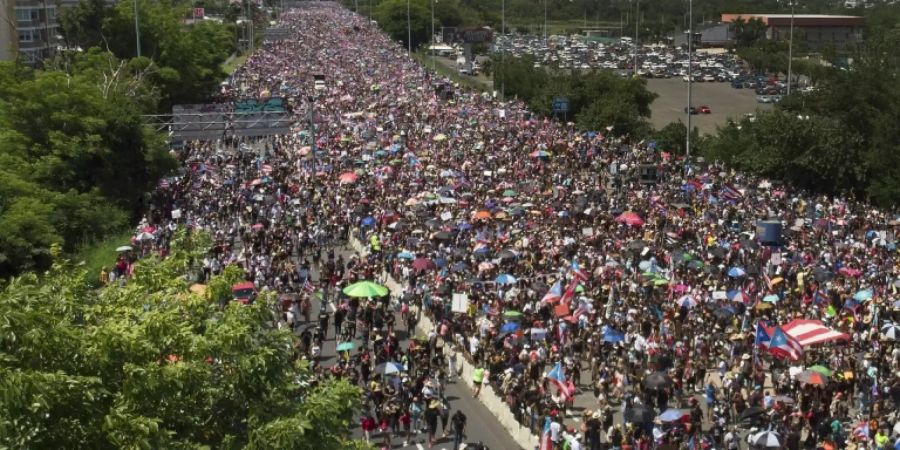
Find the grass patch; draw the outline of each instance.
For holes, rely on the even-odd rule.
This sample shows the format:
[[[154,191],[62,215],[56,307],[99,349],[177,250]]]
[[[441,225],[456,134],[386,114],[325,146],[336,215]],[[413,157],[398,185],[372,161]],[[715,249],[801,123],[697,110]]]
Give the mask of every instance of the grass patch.
[[[118,255],[115,249],[120,246],[125,245],[130,245],[130,241],[133,231],[129,228],[112,234],[101,240],[89,245],[82,247],[72,258],[73,262],[77,263],[84,262],[84,264],[81,268],[86,271],[85,280],[88,284],[95,287],[99,287],[99,275],[101,268],[105,266],[111,268],[114,264]]]
[[[221,66],[223,71],[228,75],[233,74],[235,70],[246,62],[248,55],[246,54],[230,57]]]
[[[413,52],[413,58],[422,66],[430,69],[434,68],[439,75],[449,78],[454,82],[459,84],[479,91],[490,92],[491,88],[489,84],[481,81],[478,78],[459,74],[457,69],[453,67],[449,67],[445,61],[445,58],[435,57],[435,62],[432,64],[432,58],[423,50]]]

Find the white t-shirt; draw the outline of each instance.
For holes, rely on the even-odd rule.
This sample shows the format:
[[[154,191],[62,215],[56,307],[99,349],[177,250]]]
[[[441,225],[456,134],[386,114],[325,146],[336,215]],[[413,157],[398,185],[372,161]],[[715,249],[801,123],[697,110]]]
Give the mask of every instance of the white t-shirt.
[[[551,440],[555,443],[559,443],[561,438],[560,434],[562,428],[560,423],[553,421],[550,426]]]

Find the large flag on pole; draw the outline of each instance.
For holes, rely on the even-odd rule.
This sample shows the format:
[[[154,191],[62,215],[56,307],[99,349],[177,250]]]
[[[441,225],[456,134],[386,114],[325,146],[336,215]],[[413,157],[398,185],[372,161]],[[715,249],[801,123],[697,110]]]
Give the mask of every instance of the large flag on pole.
[[[560,301],[562,297],[562,288],[561,281],[556,281],[553,285],[544,296],[542,299],[542,303],[554,303]]]
[[[756,332],[754,344],[755,346],[759,346],[767,348],[770,344],[772,336],[764,327],[761,322],[758,322],[756,328]]]
[[[558,389],[564,400],[568,400],[569,394],[565,377],[564,370],[560,362],[557,362],[555,366],[551,371],[546,374],[546,378],[548,378],[552,384],[554,384]]]
[[[802,345],[793,337],[784,332],[781,327],[775,327],[768,347],[769,352],[779,357],[788,358],[794,361],[798,360],[802,357],[804,353]]]

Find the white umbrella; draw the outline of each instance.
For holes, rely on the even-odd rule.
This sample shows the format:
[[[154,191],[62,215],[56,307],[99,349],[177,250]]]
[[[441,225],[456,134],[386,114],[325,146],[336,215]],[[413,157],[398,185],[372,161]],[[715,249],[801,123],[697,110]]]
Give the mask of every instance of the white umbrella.
[[[772,431],[764,431],[752,436],[750,440],[750,443],[757,446],[769,448],[777,448],[781,446],[778,434]]]
[[[133,247],[125,245],[127,246],[121,246],[116,248],[116,252],[120,252],[131,251]]]
[[[895,341],[900,340],[900,325],[894,323],[890,323],[885,325],[881,328],[882,335],[887,339]]]
[[[146,232],[141,232],[136,236],[136,240],[140,241],[154,239],[154,235],[152,233]]]

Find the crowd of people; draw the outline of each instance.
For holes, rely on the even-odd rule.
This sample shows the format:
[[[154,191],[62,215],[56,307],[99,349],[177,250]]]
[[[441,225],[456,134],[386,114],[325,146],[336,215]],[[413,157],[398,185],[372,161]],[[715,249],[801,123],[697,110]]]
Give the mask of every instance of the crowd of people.
[[[847,198],[816,196],[699,160],[684,161],[652,143],[617,135],[615,128],[583,132],[572,124],[536,117],[522,103],[464,89],[422,68],[370,21],[335,5],[284,10],[278,26],[290,29],[290,38],[264,43],[235,74],[221,94],[225,101],[287,96],[298,123],[292,133],[252,140],[231,137],[189,144],[179,153],[185,172],[159,188],[136,238],[144,253],[163,252],[175,223],[208,231],[216,243],[203,264],[204,277],[238,264],[256,289],[296,294],[282,312],[285,325],[298,328],[300,355],[316,360],[333,323],[335,341],[348,344],[335,365],[315,369],[323,376],[347,377],[367,390],[362,426],[367,440],[376,430],[387,447],[395,436],[408,441],[423,428],[429,444],[451,433],[457,446],[465,437],[465,415],[450,413],[442,391],[466,357],[476,369],[470,376],[502,397],[521,424],[559,448],[811,448],[900,448],[897,407],[900,403],[900,348],[893,322],[899,318],[895,216]],[[396,295],[369,299],[341,293],[352,282],[389,278],[404,286]],[[396,333],[414,335],[419,315],[427,315],[436,327],[403,345]],[[347,257],[338,250],[351,238],[363,242],[367,254]],[[309,301],[322,302],[322,317],[309,319]],[[823,340],[790,334],[801,329],[823,334]]]

